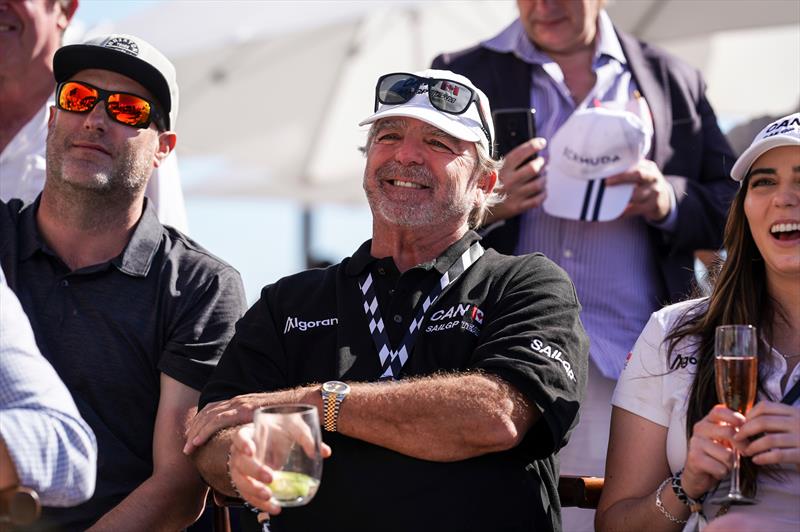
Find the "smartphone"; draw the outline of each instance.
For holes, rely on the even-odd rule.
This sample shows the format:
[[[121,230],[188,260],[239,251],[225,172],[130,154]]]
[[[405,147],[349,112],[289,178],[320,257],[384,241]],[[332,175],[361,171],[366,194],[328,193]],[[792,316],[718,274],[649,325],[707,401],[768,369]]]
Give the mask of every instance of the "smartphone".
[[[506,109],[498,109],[493,112],[493,116],[498,152],[499,156],[505,156],[514,148],[536,136],[535,117],[535,109],[529,108],[508,108]]]

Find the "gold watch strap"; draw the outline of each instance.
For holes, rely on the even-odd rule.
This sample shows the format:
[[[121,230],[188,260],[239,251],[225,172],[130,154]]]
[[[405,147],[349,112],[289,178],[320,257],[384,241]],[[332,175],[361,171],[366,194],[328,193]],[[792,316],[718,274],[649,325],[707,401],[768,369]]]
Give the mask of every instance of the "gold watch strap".
[[[323,410],[324,416],[324,430],[330,432],[337,432],[338,411],[339,409],[336,399],[336,394],[332,393],[326,393],[324,398],[324,406]]]

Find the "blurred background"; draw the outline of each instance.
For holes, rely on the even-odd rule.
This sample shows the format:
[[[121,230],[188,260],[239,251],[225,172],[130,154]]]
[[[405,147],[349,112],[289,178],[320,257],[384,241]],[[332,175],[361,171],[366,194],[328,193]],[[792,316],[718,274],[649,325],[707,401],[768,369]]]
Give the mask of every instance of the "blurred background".
[[[425,69],[437,53],[458,50],[495,35],[517,16],[514,0],[351,1],[347,0],[82,0],[65,40],[74,43],[99,33],[116,32],[136,34],[151,42],[175,62],[181,92],[177,152],[189,220],[189,235],[241,271],[250,304],[257,299],[262,286],[313,264],[335,263],[351,253],[371,234],[370,215],[360,186],[364,160],[360,150],[367,131],[356,124],[373,111],[374,84],[380,73]],[[607,9],[617,27],[674,53],[703,72],[720,123],[738,154],[769,119],[800,108],[800,0],[610,0]]]

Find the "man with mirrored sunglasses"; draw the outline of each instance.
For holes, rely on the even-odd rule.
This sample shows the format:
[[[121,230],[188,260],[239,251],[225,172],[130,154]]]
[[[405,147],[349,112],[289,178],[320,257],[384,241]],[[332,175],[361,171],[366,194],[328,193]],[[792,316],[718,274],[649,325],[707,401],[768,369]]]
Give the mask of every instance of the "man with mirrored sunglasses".
[[[204,506],[206,489],[191,461],[181,453],[186,420],[194,414],[200,393],[245,307],[240,274],[178,231],[160,223],[145,190],[149,177],[176,146],[175,124],[179,96],[174,67],[164,55],[140,38],[128,35],[109,35],[59,49],[54,56],[54,76],[58,85],[56,105],[50,109],[47,143],[47,178],[41,195],[30,205],[20,201],[0,202],[0,263],[30,319],[39,347],[72,393],[80,412],[97,436],[99,456],[95,495],[87,502],[71,509],[46,508],[35,530],[179,530],[196,520]]]
[[[493,128],[488,100],[467,78],[443,70],[384,76],[378,84],[376,112],[360,123],[369,126],[363,184],[373,216],[373,237],[341,263],[322,270],[308,270],[265,287],[260,300],[246,313],[201,398],[202,409],[187,432],[187,445],[204,477],[219,491],[240,497],[271,516],[270,530],[431,531],[560,530],[554,454],[565,442],[575,420],[584,385],[588,346],[579,318],[580,306],[566,274],[541,254],[511,258],[483,248],[474,229],[493,203],[498,164],[489,155]],[[307,506],[281,510],[270,497],[271,470],[256,460],[252,422],[254,409],[275,403],[315,404],[323,426],[326,460],[319,490]]]
[[[67,26],[79,7],[79,0],[1,0],[0,5],[0,25],[4,26],[0,58],[0,154],[0,199],[7,200],[17,198],[31,203],[41,191],[45,180],[45,150],[49,109],[54,100],[53,67],[53,55],[63,42],[73,42],[80,29],[69,34]],[[146,187],[146,195],[153,202],[161,222],[187,233],[188,224],[176,154],[172,153],[154,173]]]

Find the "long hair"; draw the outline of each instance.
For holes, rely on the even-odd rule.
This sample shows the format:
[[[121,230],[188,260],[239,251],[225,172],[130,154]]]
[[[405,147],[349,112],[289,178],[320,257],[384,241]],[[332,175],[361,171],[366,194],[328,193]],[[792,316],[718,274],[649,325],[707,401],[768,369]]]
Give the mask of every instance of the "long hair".
[[[723,246],[727,251],[727,259],[723,262],[718,261],[713,270],[713,288],[707,302],[705,312],[693,312],[697,307],[691,309],[683,315],[678,324],[667,336],[668,356],[670,360],[680,342],[694,351],[697,361],[696,374],[691,387],[687,406],[686,427],[687,439],[691,437],[694,424],[703,418],[718,401],[715,384],[714,351],[715,332],[717,325],[750,324],[758,328],[760,338],[766,339],[768,345],[772,345],[772,325],[780,310],[768,294],[765,267],[763,258],[754,241],[744,211],[744,204],[750,180],[748,175],[731,204],[724,232]],[[742,486],[746,493],[754,494],[758,469],[749,459],[743,458],[741,465]],[[768,355],[768,350],[762,342],[758,342],[759,360]],[[764,389],[759,382],[759,390]]]

